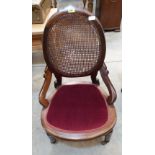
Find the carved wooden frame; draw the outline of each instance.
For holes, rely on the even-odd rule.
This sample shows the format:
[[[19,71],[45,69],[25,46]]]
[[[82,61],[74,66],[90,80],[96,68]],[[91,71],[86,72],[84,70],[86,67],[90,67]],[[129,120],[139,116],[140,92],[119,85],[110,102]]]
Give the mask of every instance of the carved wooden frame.
[[[104,135],[106,136],[105,141],[105,143],[109,141],[112,130],[115,125],[116,121],[116,113],[114,105],[113,105],[117,97],[116,92],[108,76],[108,71],[106,66],[104,62],[105,53],[104,53],[101,58],[101,59],[98,64],[97,68],[93,69],[90,74],[83,74],[80,76],[64,76],[67,77],[73,77],[90,76],[93,84],[99,85],[99,81],[96,77],[99,70],[103,81],[108,89],[109,95],[106,99],[106,104],[108,112],[108,119],[104,125],[96,129],[90,130],[83,132],[71,132],[59,129],[53,126],[47,122],[46,118],[49,106],[50,103],[46,97],[46,93],[47,93],[49,86],[51,82],[52,74],[54,74],[56,78],[56,80],[54,84],[55,88],[59,87],[61,84],[63,75],[60,74],[46,61],[47,65],[44,72],[44,77],[45,79],[39,95],[39,100],[40,104],[44,107],[42,113],[41,120],[42,124],[45,129],[49,136],[53,143],[55,140],[51,138],[53,137],[69,140],[86,140],[98,137],[99,136]],[[99,29],[99,30],[102,36],[102,42],[105,49],[105,44],[103,30],[98,20],[97,21]],[[98,86],[97,87],[101,93],[105,96]],[[46,50],[46,46],[43,46],[43,48],[45,52]],[[47,60],[47,55],[44,55],[45,60]],[[44,35],[46,39],[46,30],[44,34]],[[47,29],[49,25],[50,27],[50,22],[47,26]],[[43,43],[44,44],[46,40],[44,40]],[[86,14],[89,15],[89,13]]]
[[[103,80],[109,92],[109,96],[107,98],[107,102],[109,105],[113,105],[117,97],[116,91],[110,80],[108,76],[109,72],[107,69],[107,67],[104,62],[103,65],[101,69],[100,68],[100,73]],[[52,74],[50,70],[49,70],[47,66],[46,65],[44,76],[45,79],[39,95],[39,100],[40,104],[44,107],[48,107],[49,103],[47,99],[46,98],[46,94],[48,90],[49,86],[51,82]],[[60,84],[62,79],[60,79],[59,84]],[[96,82],[92,80],[93,84],[94,83]],[[94,76],[95,78],[93,79],[96,79],[96,75]],[[92,77],[91,77],[92,79],[94,78]],[[97,82],[96,84],[98,84]]]
[[[48,107],[49,103],[46,97],[46,94],[48,90],[49,86],[51,82],[52,74],[50,70],[49,70],[47,66],[46,65],[44,72],[44,76],[43,76],[45,79],[42,87],[39,94],[39,101],[41,105],[45,108]]]
[[[45,79],[39,95],[39,99],[40,103],[44,108],[43,107],[42,115],[41,119],[42,125],[46,131],[48,135],[52,135],[48,138],[52,139],[52,141],[50,141],[55,143],[56,138],[59,138],[69,140],[75,140],[73,141],[82,140],[86,140],[95,138],[99,136],[105,136],[105,141],[102,141],[101,144],[105,144],[108,142],[109,142],[111,134],[116,122],[116,113],[115,108],[113,105],[113,104],[116,99],[116,92],[108,76],[108,71],[106,66],[104,62],[103,66],[100,71],[102,79],[107,87],[109,92],[109,96],[107,97],[107,101],[108,105],[107,106],[109,118],[105,124],[100,128],[96,129],[93,131],[86,133],[87,132],[81,133],[71,133],[64,131],[63,133],[63,129],[61,132],[59,129],[55,128],[48,123],[45,119],[48,111],[49,103],[48,99],[46,98],[46,94],[48,90],[49,86],[51,82],[52,74],[46,65],[44,76]],[[101,93],[104,95],[102,91]]]
[[[116,91],[108,76],[109,72],[107,69],[107,67],[105,63],[103,63],[103,65],[101,69],[100,68],[100,73],[103,80],[106,85],[107,89],[108,87],[109,95],[107,99],[107,103],[110,105],[114,104],[115,101],[117,97]]]

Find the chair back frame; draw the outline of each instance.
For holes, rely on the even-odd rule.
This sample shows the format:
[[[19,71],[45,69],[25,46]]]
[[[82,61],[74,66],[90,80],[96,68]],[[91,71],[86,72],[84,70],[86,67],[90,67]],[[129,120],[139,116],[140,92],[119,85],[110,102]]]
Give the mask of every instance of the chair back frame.
[[[55,87],[61,85],[62,77],[79,77],[88,76],[90,75],[93,82],[93,83],[97,83],[96,76],[98,72],[101,68],[104,62],[105,55],[106,51],[106,47],[105,40],[104,31],[98,19],[96,18],[93,20],[89,20],[92,15],[92,14],[86,11],[76,10],[75,12],[71,13],[70,13],[66,11],[57,13],[49,19],[49,20],[45,28],[43,38],[43,48],[44,58],[49,69],[55,76],[57,80],[57,83],[55,83]],[[86,37],[82,36],[85,38],[80,38],[80,36],[76,36],[80,30],[85,33],[84,31],[87,31],[86,32],[85,36],[89,30],[86,30],[87,27],[84,25],[89,24],[88,28],[89,28],[91,32],[90,33],[94,33],[89,38],[89,34]],[[60,30],[62,27],[65,31],[65,29],[69,31],[71,30],[70,34],[68,34],[71,38],[69,38],[69,43],[64,40],[68,40],[67,33],[57,36],[61,34]],[[72,57],[67,56],[68,55],[67,54],[72,56],[76,58],[73,59],[77,65],[73,66]],[[65,61],[66,57],[68,58],[67,62],[72,65],[65,66],[66,64]],[[58,39],[59,36],[61,42],[63,40],[65,41],[61,45]],[[66,50],[65,42],[69,45]],[[75,45],[75,42],[77,42],[80,41],[79,43]],[[71,43],[73,43],[75,46],[72,47]],[[81,49],[79,52],[77,47]],[[68,67],[70,67],[71,71],[69,71]],[[85,40],[86,38],[86,42],[81,42]],[[64,21],[68,19],[68,22]],[[83,24],[82,26],[82,22],[86,22]],[[81,23],[81,29],[79,26]],[[84,58],[81,61],[80,58]],[[60,64],[64,66],[60,67]],[[81,71],[82,67],[84,69]],[[54,39],[53,38],[58,38],[56,39],[58,40]],[[92,42],[92,41],[96,41],[97,42]],[[79,55],[79,59],[77,58]],[[72,18],[74,17],[75,19]],[[64,39],[63,37],[64,34]],[[91,48],[93,47],[94,49]],[[75,56],[74,54],[75,51]]]

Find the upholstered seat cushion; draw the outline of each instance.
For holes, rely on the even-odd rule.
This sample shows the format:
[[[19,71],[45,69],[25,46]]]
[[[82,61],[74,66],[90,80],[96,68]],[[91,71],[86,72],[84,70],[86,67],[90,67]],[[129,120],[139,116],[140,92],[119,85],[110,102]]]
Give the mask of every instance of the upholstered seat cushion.
[[[105,97],[101,94],[100,90],[95,85],[91,84],[76,84],[74,85],[64,85],[59,88],[53,97],[49,106],[47,114],[47,121],[53,126],[64,130],[75,131],[88,130],[95,129],[103,125],[107,121],[108,117],[107,105]]]

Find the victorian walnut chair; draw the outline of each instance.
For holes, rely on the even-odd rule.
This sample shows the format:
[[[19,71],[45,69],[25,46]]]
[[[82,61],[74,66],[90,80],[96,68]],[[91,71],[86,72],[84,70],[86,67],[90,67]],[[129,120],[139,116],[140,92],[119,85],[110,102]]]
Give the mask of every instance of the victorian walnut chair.
[[[71,140],[75,141],[92,139],[101,136],[105,136],[105,139],[100,142],[103,144],[109,142],[112,132],[116,122],[116,113],[114,105],[116,98],[116,92],[108,76],[108,71],[104,62],[106,47],[103,29],[98,19],[89,12],[85,11],[73,10],[75,11],[67,11],[59,12],[50,18],[45,28],[43,38],[43,48],[44,58],[47,65],[45,69],[44,79],[45,79],[39,95],[39,100],[43,108],[41,118],[42,125],[50,139],[53,144],[59,139]],[[62,77],[67,77],[72,78],[83,77],[86,76],[90,76],[92,82],[88,83],[82,82],[68,83],[62,84]],[[46,97],[47,92],[51,82],[52,74],[56,77],[56,81],[54,83],[56,90],[49,101]],[[99,81],[96,77],[99,71],[110,95],[105,95],[99,86]]]

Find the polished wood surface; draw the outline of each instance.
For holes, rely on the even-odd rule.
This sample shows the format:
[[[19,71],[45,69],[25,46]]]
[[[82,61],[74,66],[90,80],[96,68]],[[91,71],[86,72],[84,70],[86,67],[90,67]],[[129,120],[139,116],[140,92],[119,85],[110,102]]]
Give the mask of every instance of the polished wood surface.
[[[111,30],[120,31],[121,20],[122,16],[122,0],[97,0],[96,3],[96,15],[99,19],[105,31],[106,30]]]
[[[110,80],[108,76],[109,72],[107,69],[106,65],[104,62],[103,65],[101,69],[100,68],[100,73],[103,80],[109,92],[109,95],[107,99],[108,104],[111,105],[114,103],[117,97],[116,91]]]
[[[39,100],[40,104],[44,107],[46,107],[50,104],[49,103],[46,97],[46,94],[48,90],[49,86],[51,82],[52,75],[48,68],[49,67],[46,67],[44,73],[45,71],[44,76],[45,79],[39,95]]]

